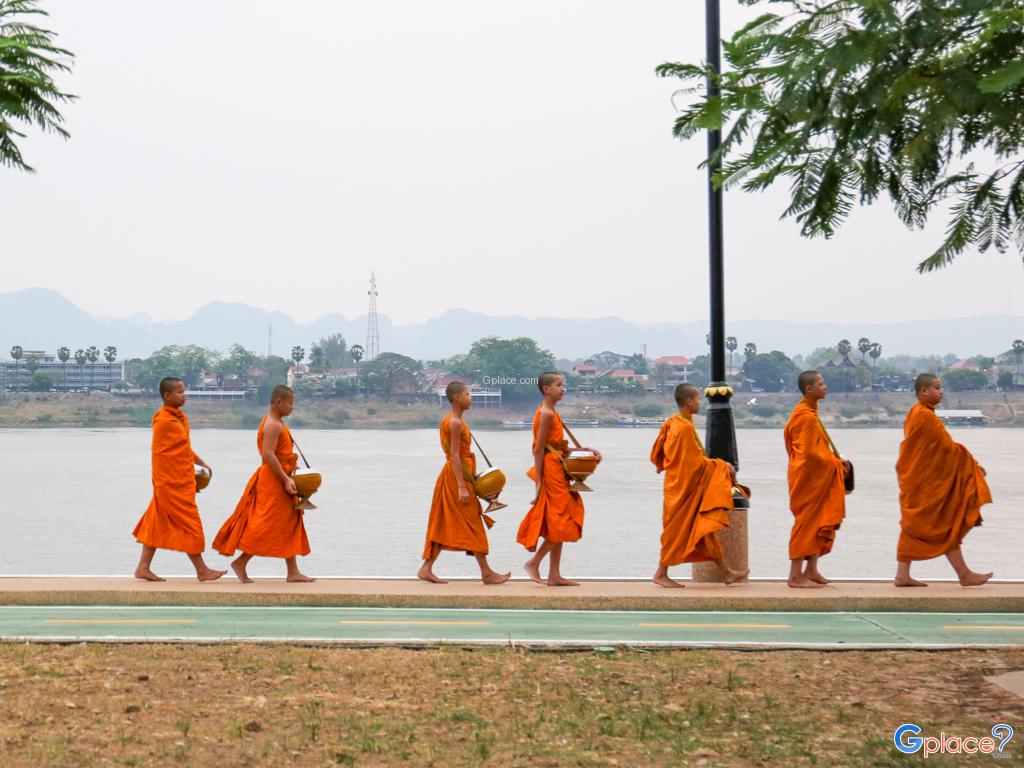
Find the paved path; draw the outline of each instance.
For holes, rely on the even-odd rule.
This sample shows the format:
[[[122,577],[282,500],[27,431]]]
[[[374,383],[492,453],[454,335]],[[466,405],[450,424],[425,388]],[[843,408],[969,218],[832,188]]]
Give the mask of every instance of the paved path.
[[[269,607],[202,607],[0,606],[0,638],[5,640],[151,642],[280,642],[361,645],[518,645],[534,647],[589,648],[608,646],[667,647],[799,648],[831,649],[870,648],[918,649],[1024,645],[1024,616],[1015,614],[616,611],[469,609]]]
[[[260,579],[247,586],[230,577],[203,585],[193,579],[177,578],[161,583],[147,583],[126,577],[0,577],[0,605],[101,605],[209,605],[258,606],[285,605],[498,608],[549,608],[661,610],[796,611],[927,611],[957,613],[978,612],[999,613],[1024,612],[1024,582],[991,583],[979,588],[963,588],[952,582],[933,582],[928,588],[898,589],[889,582],[835,582],[820,590],[791,589],[779,581],[756,581],[731,586],[688,583],[684,589],[663,589],[647,581],[589,580],[574,588],[551,588],[516,579],[500,586],[485,586],[476,581],[455,581],[437,586],[416,580],[320,579],[310,584],[289,584],[280,579]]]

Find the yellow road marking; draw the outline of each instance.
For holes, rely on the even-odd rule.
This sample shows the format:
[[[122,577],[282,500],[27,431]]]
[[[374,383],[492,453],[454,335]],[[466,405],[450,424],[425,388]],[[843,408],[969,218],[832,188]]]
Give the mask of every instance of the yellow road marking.
[[[759,624],[737,623],[641,623],[637,626],[644,627],[694,628],[763,628],[780,629],[791,628],[793,625],[783,624]]]
[[[45,623],[86,624],[130,624],[153,623],[196,623],[196,619],[44,619]]]
[[[1002,625],[945,625],[942,629],[961,630],[976,630],[1007,631],[1024,631],[1024,626]]]
[[[343,620],[338,623],[345,625],[460,625],[487,626],[492,623],[488,621],[412,621],[362,620]]]

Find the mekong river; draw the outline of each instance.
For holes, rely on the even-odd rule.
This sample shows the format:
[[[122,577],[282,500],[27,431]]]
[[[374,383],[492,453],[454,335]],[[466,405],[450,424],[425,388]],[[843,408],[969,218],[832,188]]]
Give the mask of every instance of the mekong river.
[[[130,533],[150,500],[149,429],[38,429],[0,431],[0,473],[4,502],[0,511],[0,573],[7,575],[126,575],[132,573],[140,549]],[[332,431],[296,430],[296,435],[313,466],[323,472],[324,486],[314,499],[319,508],[305,514],[312,553],[300,563],[309,575],[351,577],[413,577],[419,564],[433,486],[443,460],[436,429],[393,431],[353,430]],[[571,577],[650,577],[658,563],[662,482],[648,459],[656,429],[579,429],[575,430],[580,440],[601,450],[606,459],[588,482],[595,491],[584,495],[586,517],[583,540],[566,547],[562,572]],[[893,574],[899,523],[898,494],[894,467],[902,431],[898,429],[833,430],[833,438],[857,467],[857,491],[847,498],[847,516],[832,554],[821,562],[824,574],[842,578],[888,578]],[[1001,579],[1024,579],[1024,430],[978,428],[950,430],[985,466],[995,502],[983,509],[984,525],[971,531],[963,546],[968,563],[977,571],[991,570]],[[791,520],[786,491],[786,458],[780,429],[738,430],[742,480],[755,494],[749,517],[751,571],[753,577],[781,577],[788,571],[787,548]],[[518,525],[532,495],[532,484],[524,473],[530,462],[530,431],[480,431],[475,433],[491,459],[509,478],[502,499],[509,507],[494,514],[497,522],[490,532],[492,566],[521,578],[526,551],[514,541]],[[197,497],[208,544],[232,510],[258,460],[254,431],[197,429],[192,432],[193,448],[216,469],[212,485]],[[436,569],[440,575],[456,578],[476,575],[473,560],[458,553],[443,553]],[[153,568],[162,575],[190,575],[190,566],[182,553],[158,552]],[[915,565],[915,576],[949,578],[953,573],[944,558]],[[254,576],[281,576],[283,563],[257,559],[249,568]],[[207,562],[223,567],[228,560],[208,549]],[[679,566],[672,573],[688,578],[690,566]]]

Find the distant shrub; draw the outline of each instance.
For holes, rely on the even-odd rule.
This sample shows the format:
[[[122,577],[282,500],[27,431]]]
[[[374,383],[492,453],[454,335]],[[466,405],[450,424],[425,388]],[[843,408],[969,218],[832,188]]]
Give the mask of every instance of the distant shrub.
[[[643,403],[641,404],[634,405],[633,410],[635,416],[642,417],[655,417],[660,416],[666,413],[666,407],[662,405],[654,403]]]
[[[247,429],[254,429],[258,428],[263,418],[262,414],[249,412],[247,412],[242,414],[240,419],[241,427]]]
[[[136,405],[129,408],[130,420],[134,426],[147,426],[151,425],[154,408],[148,405]]]
[[[36,418],[36,423],[42,425],[46,425],[51,423],[53,419],[53,415],[50,413],[39,414]]]
[[[378,409],[373,407],[368,407],[366,410],[367,415],[368,415],[372,416],[377,414],[378,413]]]
[[[332,425],[337,426],[344,426],[348,424],[351,419],[350,415],[346,409],[339,407],[330,410],[327,414],[326,420]]]

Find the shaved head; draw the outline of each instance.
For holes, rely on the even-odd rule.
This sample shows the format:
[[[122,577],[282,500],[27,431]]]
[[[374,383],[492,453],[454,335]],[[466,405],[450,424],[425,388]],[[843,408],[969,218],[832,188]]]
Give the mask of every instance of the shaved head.
[[[447,399],[450,403],[454,401],[455,398],[467,389],[467,385],[460,381],[453,381],[446,386],[446,395]]]
[[[270,399],[272,403],[282,399],[288,399],[294,397],[294,391],[289,387],[285,385],[276,385],[272,391]]]
[[[176,384],[181,382],[181,379],[174,377],[164,377],[159,383],[159,392],[162,397],[170,393],[174,390]]]
[[[808,370],[801,373],[798,378],[798,389],[802,395],[806,395],[808,387],[816,383],[817,379],[821,374],[817,371],[813,370]]]
[[[940,380],[938,377],[929,373],[924,373],[917,376],[915,380],[915,393],[919,394]]]
[[[677,405],[681,405],[686,401],[694,397],[699,398],[701,394],[699,389],[694,385],[686,382],[678,384],[674,391],[674,398]]]
[[[560,373],[552,371],[547,371],[540,374],[537,381],[539,390],[543,395],[545,386],[553,385],[557,379],[561,377]]]

